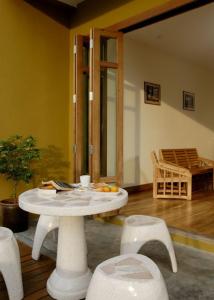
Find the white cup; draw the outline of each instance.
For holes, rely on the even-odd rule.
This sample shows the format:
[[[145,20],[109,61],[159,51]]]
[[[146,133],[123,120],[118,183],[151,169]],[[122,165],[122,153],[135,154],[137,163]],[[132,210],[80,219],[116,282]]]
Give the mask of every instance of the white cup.
[[[89,187],[90,185],[90,175],[83,175],[81,176],[80,177],[80,182],[82,187]]]

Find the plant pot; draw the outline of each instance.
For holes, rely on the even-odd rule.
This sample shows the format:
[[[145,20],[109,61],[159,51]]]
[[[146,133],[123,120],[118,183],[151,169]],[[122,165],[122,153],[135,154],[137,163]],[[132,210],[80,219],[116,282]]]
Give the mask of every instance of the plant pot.
[[[5,199],[0,202],[0,204],[2,208],[3,226],[8,228],[12,230],[15,233],[24,231],[28,229],[28,212],[25,211],[21,209],[18,205],[18,203],[14,203],[14,200],[12,199]]]

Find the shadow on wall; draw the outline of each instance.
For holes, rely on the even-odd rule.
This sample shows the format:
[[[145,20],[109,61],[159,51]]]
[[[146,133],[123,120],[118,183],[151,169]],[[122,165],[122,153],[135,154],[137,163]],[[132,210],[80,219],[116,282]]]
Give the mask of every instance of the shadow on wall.
[[[140,171],[139,156],[134,156],[136,157],[133,157],[128,160],[124,157],[124,175],[123,186],[126,187],[138,185],[140,185]]]
[[[213,86],[214,82],[213,77],[213,69],[209,69],[196,64],[184,59],[181,57],[172,55],[137,41],[125,37],[124,45],[125,43],[125,80],[130,83],[132,83],[139,92],[139,96],[138,100],[144,102],[143,96],[144,88],[144,81],[148,81],[160,84],[161,86],[161,103],[159,117],[166,118],[166,113],[170,113],[173,117],[181,117],[181,115],[185,116],[185,125],[187,119],[191,119],[194,123],[191,124],[199,124],[214,132],[213,103]],[[183,110],[183,91],[191,92],[195,94],[195,111]],[[163,109],[164,103],[175,110],[166,111],[166,108]],[[179,112],[179,116],[174,116],[174,112]],[[143,105],[145,109],[149,104]],[[154,107],[150,105],[151,112]],[[130,55],[130,53],[135,53],[135,55]],[[182,128],[178,129],[179,132]],[[140,97],[140,91],[142,92]],[[183,123],[181,122],[181,128]]]
[[[64,161],[64,156],[60,148],[57,147],[53,145],[50,145],[46,148],[41,149],[41,159],[38,163],[37,161],[35,167],[36,176],[34,177],[33,184],[34,187],[39,185],[43,179],[45,181],[50,180],[54,180],[67,181],[68,175],[69,166],[69,162],[65,160]]]
[[[162,52],[146,45],[125,38],[124,57],[125,57],[124,74],[125,81],[124,82],[124,185],[127,186],[148,183],[152,181],[152,165],[150,157],[151,151],[155,149],[168,148],[173,148],[196,147],[201,155],[213,159],[214,142],[213,95],[213,78],[212,73],[208,70],[177,57]],[[153,83],[157,83],[161,85],[161,105],[144,104],[144,81],[148,81]],[[183,91],[194,92],[196,102],[195,111],[188,111],[183,109]]]
[[[163,70],[165,65],[168,63],[168,67],[163,74],[161,79],[161,72],[159,75],[160,81],[162,81],[162,98],[165,103],[173,108],[181,114],[195,122],[191,124],[198,124],[214,132],[213,105],[213,96],[212,89],[214,81],[213,80],[212,72],[208,69],[202,68],[187,61],[180,60],[175,58],[175,63],[173,58],[167,61],[167,57],[165,57],[165,62],[163,58],[159,64],[161,69]],[[183,109],[183,91],[192,92],[195,94],[195,111],[189,111]]]
[[[140,104],[139,100],[140,96],[139,90],[134,87],[136,86],[126,82],[124,84],[125,93],[124,102],[124,181],[124,185],[126,187],[140,184],[141,179],[140,178],[140,135]]]

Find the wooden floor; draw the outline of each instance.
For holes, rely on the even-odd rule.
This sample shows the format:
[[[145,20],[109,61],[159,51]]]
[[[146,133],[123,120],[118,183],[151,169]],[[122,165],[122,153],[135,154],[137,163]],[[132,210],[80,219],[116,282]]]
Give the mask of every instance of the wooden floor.
[[[214,193],[210,192],[207,193],[195,194],[192,201],[181,200],[177,200],[153,199],[152,195],[152,191],[147,191],[139,193],[134,193],[129,196],[129,200],[128,205],[120,210],[120,214],[124,215],[143,214],[147,215],[156,216],[162,218],[166,221],[168,226],[176,228],[182,230],[198,234],[203,235],[210,238],[214,238]]]
[[[55,262],[49,258],[42,256],[38,262],[31,259],[31,253],[32,249],[22,243],[19,242],[19,245],[21,257],[22,270],[24,290],[25,297],[22,299],[29,300],[35,300],[40,299],[44,300],[48,299],[52,299],[48,294],[46,290],[46,283],[49,276],[52,271],[55,267]],[[5,284],[1,275],[0,276],[0,300],[9,300]]]
[[[151,191],[143,192],[129,195],[129,204],[120,210],[120,214],[126,215],[141,214],[156,216],[165,219],[168,225],[175,228],[203,235],[214,239],[214,193],[204,194],[197,194],[192,201],[180,200],[153,200]],[[41,299],[43,300],[52,299],[48,294],[46,288],[46,283],[48,278],[55,267],[55,261],[42,255],[39,261],[32,260],[31,255],[31,248],[19,242],[19,244],[21,259],[25,300],[34,300]],[[7,291],[2,277],[0,274],[0,300],[8,300]]]

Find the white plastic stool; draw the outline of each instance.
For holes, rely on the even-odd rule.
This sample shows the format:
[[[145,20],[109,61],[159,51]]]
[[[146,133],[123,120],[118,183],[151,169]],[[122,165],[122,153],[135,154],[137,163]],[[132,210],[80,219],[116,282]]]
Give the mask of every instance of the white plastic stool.
[[[145,256],[138,254],[129,254],[112,258],[100,264],[96,269],[92,277],[87,293],[86,300],[168,300],[168,293],[162,276],[157,266],[152,260]]]
[[[59,227],[59,218],[55,216],[40,215],[37,225],[33,244],[32,257],[34,260],[38,260],[40,256],[40,251],[45,238],[48,233],[53,230]]]
[[[12,231],[9,229],[4,227],[0,227],[0,271],[4,278],[10,300],[19,300],[23,299],[23,289],[21,269],[20,261],[20,257],[18,245]]]
[[[174,250],[171,238],[167,227],[165,221],[159,218],[149,216],[141,215],[134,215],[125,219],[122,235],[121,242],[121,246],[120,253],[122,254],[133,253],[137,253],[144,244],[149,241],[153,240],[157,240],[162,242],[166,247],[168,251],[171,261],[172,268],[173,272],[177,272],[177,264]]]

